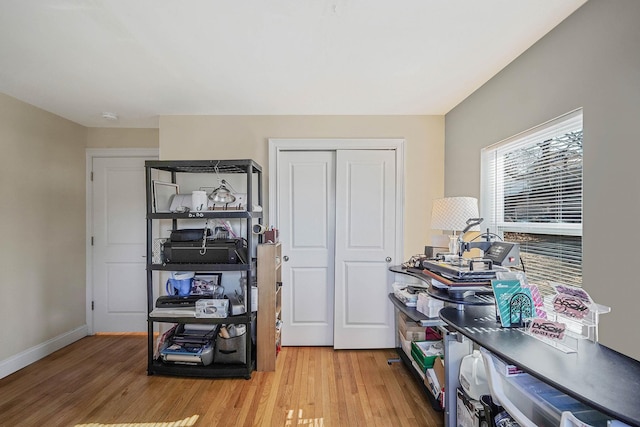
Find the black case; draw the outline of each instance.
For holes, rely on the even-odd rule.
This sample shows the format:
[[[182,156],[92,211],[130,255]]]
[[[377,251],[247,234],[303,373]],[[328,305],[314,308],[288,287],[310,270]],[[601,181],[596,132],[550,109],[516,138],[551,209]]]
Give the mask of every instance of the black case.
[[[170,240],[174,242],[195,241],[199,240],[201,243],[204,236],[205,229],[203,228],[201,229],[184,229],[172,230],[170,236]],[[207,236],[211,236],[211,230],[207,228]]]
[[[202,241],[169,241],[165,242],[163,251],[165,263],[194,263],[217,264],[233,264],[246,262],[246,250],[241,239],[207,239],[204,254],[201,254],[202,250]]]

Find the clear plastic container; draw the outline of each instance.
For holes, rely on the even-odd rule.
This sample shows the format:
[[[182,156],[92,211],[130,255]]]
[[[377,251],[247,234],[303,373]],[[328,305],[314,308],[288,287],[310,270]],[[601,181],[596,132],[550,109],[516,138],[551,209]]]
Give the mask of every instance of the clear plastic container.
[[[566,411],[570,412],[583,423],[590,426],[603,427],[607,426],[608,416],[584,404],[526,373],[513,376],[506,376],[501,368],[504,363],[494,355],[483,349],[482,354],[486,362],[486,367],[489,373],[488,377],[493,398],[508,411],[521,426],[540,427],[555,427],[560,425],[562,413]]]

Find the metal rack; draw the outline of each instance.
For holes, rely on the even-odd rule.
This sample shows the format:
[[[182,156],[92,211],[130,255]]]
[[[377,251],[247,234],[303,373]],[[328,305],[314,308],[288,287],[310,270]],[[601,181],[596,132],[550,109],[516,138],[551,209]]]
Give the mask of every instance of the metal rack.
[[[246,313],[222,318],[202,318],[168,315],[148,315],[148,364],[147,371],[149,375],[157,374],[211,378],[220,377],[243,377],[249,379],[256,366],[255,347],[253,340],[256,316],[251,304],[251,291],[252,281],[256,274],[256,263],[252,255],[258,240],[252,233],[253,222],[262,223],[262,211],[253,211],[253,205],[262,206],[262,167],[252,160],[199,160],[149,161],[145,163],[146,174],[147,236],[147,308],[149,314],[153,311],[157,296],[154,290],[154,271],[194,271],[202,273],[213,272],[246,272],[247,276],[244,287]],[[247,262],[235,264],[169,263],[153,263],[154,223],[161,220],[171,220],[172,229],[178,229],[178,221],[205,220],[209,219],[236,219],[241,221],[247,247]],[[192,324],[246,324],[245,341],[245,363],[229,364],[213,364],[206,366],[179,364],[169,364],[154,358],[155,340],[155,327],[157,323]],[[180,174],[244,174],[246,178],[246,209],[237,211],[212,210],[208,211],[176,213],[172,212],[153,212],[153,176],[165,172],[169,172],[171,183],[177,183]]]

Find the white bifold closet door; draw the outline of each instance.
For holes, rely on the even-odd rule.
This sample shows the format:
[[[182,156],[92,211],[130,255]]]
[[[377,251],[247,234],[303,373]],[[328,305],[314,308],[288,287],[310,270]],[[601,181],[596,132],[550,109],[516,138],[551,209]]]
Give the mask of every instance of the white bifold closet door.
[[[278,168],[278,209],[284,256],[289,258],[283,265],[283,322],[282,343],[289,346],[300,345],[333,346],[337,349],[356,348],[390,348],[395,346],[393,308],[388,299],[391,278],[388,267],[395,252],[396,232],[396,163],[394,150],[331,150],[327,151],[282,151]]]
[[[334,349],[366,348],[390,348],[395,346],[393,308],[388,298],[390,277],[388,268],[395,251],[395,215],[396,185],[395,152],[390,150],[351,150],[337,152],[336,223]]]

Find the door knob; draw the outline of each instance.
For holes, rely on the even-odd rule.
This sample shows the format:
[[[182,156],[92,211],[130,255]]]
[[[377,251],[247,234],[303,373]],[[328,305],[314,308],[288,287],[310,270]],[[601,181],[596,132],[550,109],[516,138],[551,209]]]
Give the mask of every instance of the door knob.
[[[285,255],[286,256],[283,256],[284,263],[285,261],[286,263],[289,259],[289,257]]]
[[[391,262],[392,260],[392,258],[390,257],[386,257],[386,259],[385,259],[387,263]]]

